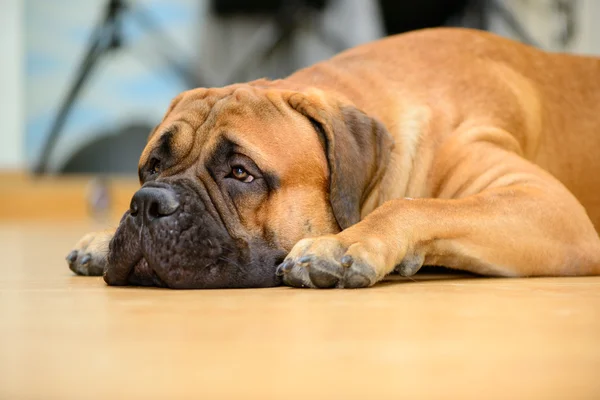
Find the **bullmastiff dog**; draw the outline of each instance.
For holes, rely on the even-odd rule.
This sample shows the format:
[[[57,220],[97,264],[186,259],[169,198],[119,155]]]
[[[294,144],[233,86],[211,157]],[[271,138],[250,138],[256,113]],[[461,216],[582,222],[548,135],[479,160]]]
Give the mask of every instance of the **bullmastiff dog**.
[[[600,68],[600,59],[562,54],[551,54],[488,33],[463,29],[429,29],[391,37],[358,47],[280,80],[260,80],[218,88],[188,90],[174,99],[162,121],[151,134],[139,162],[140,190],[135,194],[116,231],[86,235],[67,258],[72,270],[83,275],[103,275],[109,285],[145,285],[185,288],[266,287],[281,284],[317,288],[355,288],[372,286],[394,270],[405,276],[413,275],[424,265],[443,266],[485,275],[510,277],[600,275]]]

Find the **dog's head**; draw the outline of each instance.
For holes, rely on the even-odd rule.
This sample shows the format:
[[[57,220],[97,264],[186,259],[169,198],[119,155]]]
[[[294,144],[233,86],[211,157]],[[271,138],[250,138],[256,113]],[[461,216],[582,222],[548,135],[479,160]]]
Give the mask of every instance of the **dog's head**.
[[[389,158],[392,140],[380,123],[356,109],[320,91],[295,91],[276,88],[265,81],[216,89],[198,89],[185,92],[174,99],[163,120],[152,133],[139,161],[139,175],[142,187],[132,198],[130,209],[126,212],[110,245],[109,266],[105,274],[106,283],[117,285],[134,284],[189,288],[265,287],[278,285],[280,281],[275,272],[277,266],[296,242],[303,238],[337,232],[360,220],[361,205],[380,179]]]

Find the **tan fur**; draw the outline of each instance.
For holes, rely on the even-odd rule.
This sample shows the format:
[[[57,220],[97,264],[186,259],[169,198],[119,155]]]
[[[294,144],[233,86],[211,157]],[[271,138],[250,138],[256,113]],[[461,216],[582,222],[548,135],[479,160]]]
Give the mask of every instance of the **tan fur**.
[[[424,253],[426,263],[466,269],[481,273],[508,275],[560,275],[600,273],[600,244],[586,211],[596,227],[600,225],[600,59],[546,53],[487,33],[465,30],[433,29],[394,37],[349,51],[329,61],[301,71],[290,78],[343,96],[369,114],[381,120],[396,140],[394,160],[379,189],[365,205],[363,221],[342,234],[346,242],[355,242],[372,230],[391,248],[398,248],[398,242],[408,242],[414,253]],[[401,250],[385,268],[387,273],[407,255]],[[420,200],[402,200],[403,196]]]
[[[404,274],[412,274],[425,262],[484,274],[511,276],[600,274],[600,243],[596,230],[600,227],[600,59],[548,53],[487,33],[461,29],[432,29],[396,36],[356,48],[277,81],[263,80],[216,89],[195,89],[178,96],[151,138],[139,164],[146,165],[156,141],[165,130],[178,126],[176,159],[163,175],[186,174],[203,163],[218,135],[233,135],[262,170],[277,172],[282,182],[277,194],[266,200],[247,198],[243,207],[238,208],[244,230],[258,235],[269,229],[278,245],[290,251],[287,259],[295,262],[308,255],[338,263],[343,254],[351,256],[355,265],[365,265],[370,285],[398,267]],[[339,232],[327,193],[330,170],[320,142],[306,115],[339,127],[343,125],[342,109],[360,110],[384,127],[394,140],[389,162],[361,203],[360,222]],[[307,272],[301,268],[294,272],[303,285],[314,286]]]

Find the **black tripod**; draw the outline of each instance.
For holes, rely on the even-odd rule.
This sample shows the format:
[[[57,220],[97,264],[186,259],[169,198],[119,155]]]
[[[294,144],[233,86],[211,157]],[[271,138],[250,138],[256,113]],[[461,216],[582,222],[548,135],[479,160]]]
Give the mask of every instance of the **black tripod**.
[[[104,17],[94,30],[90,39],[88,47],[77,74],[70,87],[66,97],[60,107],[51,127],[37,164],[34,169],[35,174],[40,175],[47,172],[48,162],[66,121],[82,90],[101,57],[108,52],[122,47],[123,42],[121,25],[125,12],[129,10],[128,4],[123,0],[109,0],[106,9]],[[193,72],[163,51],[161,55],[165,57],[175,72],[187,87],[196,87],[202,80],[198,74]],[[141,10],[130,14],[138,17],[138,22],[146,29],[158,31],[159,27],[154,22],[151,17]],[[160,38],[164,43],[156,47],[162,49],[176,49],[173,43],[163,34]]]

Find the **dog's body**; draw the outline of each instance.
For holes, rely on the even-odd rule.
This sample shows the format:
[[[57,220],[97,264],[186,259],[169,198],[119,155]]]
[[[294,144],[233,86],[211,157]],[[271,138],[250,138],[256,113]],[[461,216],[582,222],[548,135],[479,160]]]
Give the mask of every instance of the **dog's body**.
[[[201,180],[202,213],[214,215],[216,229],[226,233],[227,240],[243,240],[246,253],[259,241],[263,258],[245,255],[227,266],[244,270],[260,261],[270,266],[253,278],[220,279],[234,272],[212,271],[210,277],[196,272],[210,262],[195,263],[192,255],[175,264],[149,254],[147,242],[160,236],[157,230],[125,252],[124,243],[157,218],[138,221],[136,204],[126,215],[111,245],[106,281],[111,284],[163,284],[174,287],[261,286],[277,284],[279,279],[265,279],[286,252],[286,261],[276,270],[285,283],[295,286],[326,287],[359,287],[372,285],[395,269],[404,275],[414,274],[423,264],[444,266],[489,275],[514,276],[600,274],[600,242],[597,231],[600,221],[600,59],[547,53],[487,33],[458,29],[433,29],[396,36],[353,49],[277,82],[263,80],[216,89],[197,89],[180,94],[150,139],[140,161],[141,180],[162,190],[180,180]],[[107,247],[93,234],[81,242],[69,259],[73,270],[84,274],[104,269]],[[176,196],[159,194],[159,206],[189,195],[176,188]],[[147,175],[157,161],[162,162],[160,171]],[[224,164],[234,174],[216,173]],[[171,214],[158,212],[162,225]],[[133,199],[146,211],[147,201]],[[89,252],[93,256],[82,265],[81,258]],[[233,162],[231,157],[249,158]]]

